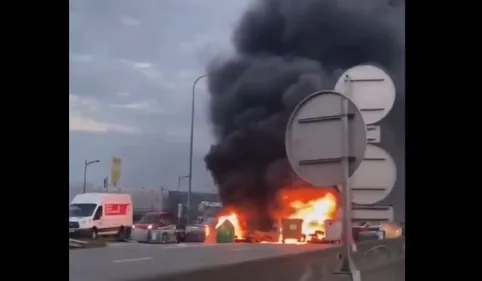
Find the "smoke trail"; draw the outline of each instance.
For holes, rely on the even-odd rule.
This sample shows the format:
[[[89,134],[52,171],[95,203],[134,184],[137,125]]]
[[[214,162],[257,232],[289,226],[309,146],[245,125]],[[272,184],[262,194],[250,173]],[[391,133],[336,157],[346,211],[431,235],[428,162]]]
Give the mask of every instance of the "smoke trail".
[[[384,145],[387,149],[404,150],[404,133],[402,121],[404,117],[404,19],[405,8],[404,1],[370,0],[260,0],[254,2],[250,9],[245,13],[234,33],[233,40],[237,55],[228,59],[217,59],[208,66],[209,90],[211,95],[210,114],[218,144],[212,147],[205,159],[207,166],[218,185],[221,198],[226,205],[232,204],[245,206],[266,218],[277,191],[292,179],[291,170],[286,160],[284,145],[284,132],[287,120],[295,105],[307,95],[317,90],[332,88],[339,75],[348,68],[363,63],[371,63],[381,66],[388,71],[396,83],[399,97],[393,113],[389,115],[390,129],[383,133],[389,134]],[[403,157],[402,153],[400,157],[395,155],[399,168]]]

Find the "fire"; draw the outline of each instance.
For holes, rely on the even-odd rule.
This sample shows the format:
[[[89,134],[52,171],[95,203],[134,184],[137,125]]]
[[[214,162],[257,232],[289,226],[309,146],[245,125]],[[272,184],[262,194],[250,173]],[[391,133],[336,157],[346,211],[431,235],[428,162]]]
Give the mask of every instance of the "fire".
[[[207,237],[209,237],[211,235],[209,226],[208,225],[204,225],[205,235]]]
[[[327,220],[336,218],[337,200],[333,193],[328,192],[322,197],[304,202],[300,200],[293,201],[290,206],[295,212],[287,217],[289,218],[298,219],[303,219],[302,228],[302,233],[310,240],[311,235],[316,235],[319,240],[323,239],[325,235],[325,226],[324,222]]]
[[[216,229],[219,228],[227,219],[234,227],[235,232],[234,236],[235,235],[237,239],[242,239],[244,236],[244,232],[242,228],[241,229],[241,224],[237,214],[234,212],[232,212],[228,215],[223,215],[218,218],[218,221],[215,227]]]
[[[307,238],[301,243],[305,243],[315,237],[320,240],[325,237],[325,220],[337,220],[338,201],[334,191],[330,189],[319,189],[307,186],[286,187],[279,195],[278,200],[278,206],[272,215],[273,219],[280,222],[282,218],[299,219],[303,219],[301,233]],[[244,214],[240,211],[235,209],[230,209],[229,211],[225,211],[223,215],[219,216],[217,221],[216,228],[220,226],[227,220],[231,222],[235,230],[235,235],[237,239],[243,239],[250,232],[247,228]],[[282,229],[280,229],[279,234],[275,240],[270,243],[278,243],[282,241]],[[286,239],[284,243],[293,244],[300,244],[300,242],[292,239]]]

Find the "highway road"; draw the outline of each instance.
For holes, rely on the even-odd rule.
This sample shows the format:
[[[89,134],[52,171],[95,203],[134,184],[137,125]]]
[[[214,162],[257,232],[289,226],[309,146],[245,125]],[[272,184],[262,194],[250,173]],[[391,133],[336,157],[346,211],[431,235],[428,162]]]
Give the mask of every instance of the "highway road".
[[[144,278],[181,271],[190,270],[222,264],[229,264],[275,256],[297,253],[331,247],[330,245],[291,245],[269,244],[247,244],[243,243],[227,244],[213,244],[193,243],[166,245],[127,243],[116,243],[104,248],[91,249],[71,250],[69,256],[69,263],[70,267],[69,276],[69,281],[115,281],[130,280],[138,278]]]

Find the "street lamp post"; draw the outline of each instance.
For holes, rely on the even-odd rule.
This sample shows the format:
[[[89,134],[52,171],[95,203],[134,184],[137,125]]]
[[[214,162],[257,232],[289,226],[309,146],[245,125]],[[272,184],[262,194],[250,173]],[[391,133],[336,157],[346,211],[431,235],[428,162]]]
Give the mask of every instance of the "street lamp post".
[[[188,176],[178,176],[178,182],[177,189],[178,193],[180,190],[180,184],[182,179],[190,177]]]
[[[87,171],[87,167],[91,164],[98,163],[101,161],[99,160],[89,161],[85,160],[84,171],[83,189],[83,193],[86,193],[86,183]]]
[[[191,201],[192,183],[193,151],[193,144],[194,128],[194,124],[195,102],[195,90],[197,82],[203,78],[207,77],[209,75],[205,74],[204,74],[195,79],[192,86],[192,94],[191,115],[190,140],[189,166],[189,172],[188,179],[189,177],[188,187],[187,208],[187,213],[190,214],[191,206]]]

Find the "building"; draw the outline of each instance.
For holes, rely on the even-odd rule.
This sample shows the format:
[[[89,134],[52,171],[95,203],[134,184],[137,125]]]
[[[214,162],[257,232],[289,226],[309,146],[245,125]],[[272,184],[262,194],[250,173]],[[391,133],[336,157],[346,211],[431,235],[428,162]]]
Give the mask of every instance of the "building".
[[[214,193],[202,193],[193,192],[191,195],[191,204],[190,217],[191,221],[197,219],[204,217],[208,217],[215,216],[220,209],[222,208],[222,204],[219,195]],[[179,204],[181,204],[186,207],[187,205],[188,193],[179,191],[169,191],[165,200],[165,211],[177,212]]]

